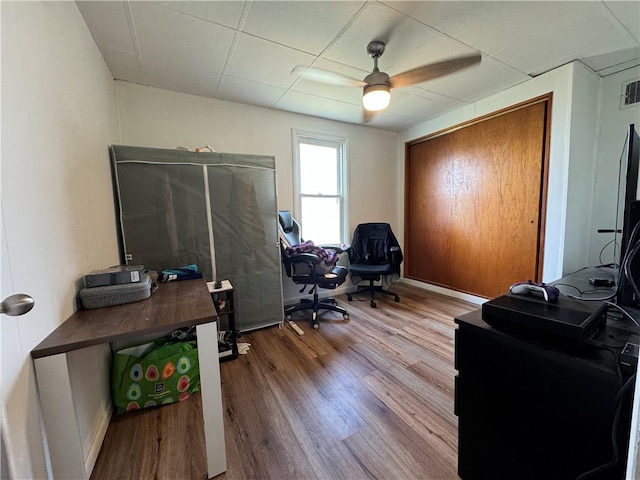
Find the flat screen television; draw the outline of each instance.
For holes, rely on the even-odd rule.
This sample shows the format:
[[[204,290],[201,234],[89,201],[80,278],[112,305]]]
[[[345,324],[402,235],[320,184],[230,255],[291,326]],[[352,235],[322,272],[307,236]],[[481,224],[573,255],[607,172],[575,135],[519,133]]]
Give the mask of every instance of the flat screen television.
[[[620,268],[617,304],[621,306],[640,306],[640,295],[634,294],[634,288],[628,276],[632,275],[636,285],[640,287],[640,253],[637,246],[640,241],[640,196],[638,189],[638,178],[640,166],[640,137],[633,123],[628,128],[625,149],[620,167],[619,182],[619,199],[618,208],[622,214],[622,226],[620,246]],[[636,253],[633,257],[625,261],[629,255]],[[635,225],[639,225],[637,230],[634,236]]]

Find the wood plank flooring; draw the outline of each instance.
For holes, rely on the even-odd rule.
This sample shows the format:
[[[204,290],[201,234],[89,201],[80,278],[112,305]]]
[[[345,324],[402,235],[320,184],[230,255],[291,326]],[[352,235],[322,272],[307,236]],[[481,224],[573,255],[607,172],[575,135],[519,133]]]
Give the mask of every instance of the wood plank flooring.
[[[350,313],[349,321],[333,311],[321,313],[320,330],[312,331],[309,312],[297,312],[293,319],[306,333],[300,337],[286,325],[281,329],[274,327],[244,334],[239,341],[252,344],[249,353],[235,360],[221,364],[221,371],[228,470],[216,479],[422,479],[445,480],[457,478],[457,419],[453,413],[454,357],[454,317],[476,309],[476,305],[403,284],[395,284],[392,288],[402,299],[396,304],[391,297],[376,299],[378,307],[372,310],[365,295],[354,297],[350,303],[343,294],[336,298]],[[167,406],[145,412],[135,412],[137,422],[113,420],[92,476],[93,480],[121,478],[206,479],[206,467],[203,454],[200,398],[195,395],[181,406]],[[118,428],[134,430],[129,435],[133,440],[156,436],[158,448],[150,450],[146,459],[131,459],[126,445],[111,445],[110,440]],[[163,442],[161,431],[170,423],[171,430],[182,429],[181,441]]]

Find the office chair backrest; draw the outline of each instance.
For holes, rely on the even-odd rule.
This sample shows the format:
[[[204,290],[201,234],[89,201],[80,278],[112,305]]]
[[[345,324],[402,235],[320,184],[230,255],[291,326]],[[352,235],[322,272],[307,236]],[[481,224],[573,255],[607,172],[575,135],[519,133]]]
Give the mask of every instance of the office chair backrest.
[[[288,210],[282,210],[278,212],[281,238],[288,244],[284,246],[293,246],[302,243],[301,231],[300,226]]]
[[[399,247],[399,244],[391,229],[390,225],[386,223],[366,223],[357,225],[353,238],[349,252],[350,262],[361,264],[383,264],[392,262],[392,256],[390,252],[390,247]],[[395,262],[398,267],[402,260],[402,254],[400,251],[396,253]]]

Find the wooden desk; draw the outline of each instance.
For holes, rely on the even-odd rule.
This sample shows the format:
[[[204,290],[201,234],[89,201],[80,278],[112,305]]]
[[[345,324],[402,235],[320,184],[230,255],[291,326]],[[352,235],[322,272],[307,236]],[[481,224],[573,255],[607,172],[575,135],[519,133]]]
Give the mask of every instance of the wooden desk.
[[[67,360],[68,353],[81,348],[156,333],[161,334],[174,329],[193,325],[197,325],[198,350],[208,475],[210,478],[226,471],[226,461],[217,340],[216,312],[205,281],[199,279],[164,283],[149,299],[134,303],[92,310],[78,310],[37,346],[32,351],[43,417],[51,459],[53,474],[56,479],[88,479],[91,472],[86,471]]]

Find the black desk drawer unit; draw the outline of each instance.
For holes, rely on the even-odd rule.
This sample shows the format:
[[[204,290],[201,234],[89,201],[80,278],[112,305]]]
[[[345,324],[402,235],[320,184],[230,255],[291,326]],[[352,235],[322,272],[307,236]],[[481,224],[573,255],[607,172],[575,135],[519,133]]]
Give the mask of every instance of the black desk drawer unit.
[[[465,480],[482,479],[575,479],[581,474],[610,461],[612,454],[611,432],[615,410],[614,399],[625,379],[619,377],[612,352],[594,350],[573,354],[521,340],[492,328],[481,320],[480,310],[456,318],[455,366],[458,371],[455,386],[455,410],[459,422],[458,464],[459,476]],[[628,444],[632,391],[631,387],[623,400],[618,426],[619,461],[617,466],[591,478],[623,478]],[[601,333],[611,345],[624,344],[629,333],[607,326]]]

